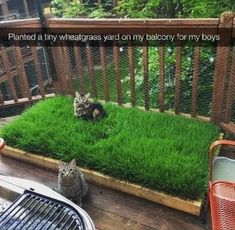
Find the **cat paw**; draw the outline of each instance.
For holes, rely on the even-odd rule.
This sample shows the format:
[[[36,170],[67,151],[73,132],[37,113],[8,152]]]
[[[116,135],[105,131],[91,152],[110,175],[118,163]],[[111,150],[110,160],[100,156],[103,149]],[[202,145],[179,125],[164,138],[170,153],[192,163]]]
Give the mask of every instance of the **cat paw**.
[[[58,193],[60,193],[57,187],[53,187],[52,190]]]

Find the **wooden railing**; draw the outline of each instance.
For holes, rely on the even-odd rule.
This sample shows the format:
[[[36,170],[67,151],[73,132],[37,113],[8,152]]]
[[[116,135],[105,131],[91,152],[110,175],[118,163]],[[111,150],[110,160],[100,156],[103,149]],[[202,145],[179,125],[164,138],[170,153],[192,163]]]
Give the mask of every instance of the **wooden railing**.
[[[153,97],[151,94],[152,86],[150,82],[149,56],[150,42],[145,38],[141,44],[136,45],[130,40],[125,43],[113,40],[109,42],[109,46],[106,45],[103,39],[96,43],[89,41],[85,43],[77,42],[70,42],[71,47],[67,46],[67,41],[58,41],[57,45],[51,46],[48,52],[52,53],[52,60],[55,72],[54,83],[57,93],[70,94],[74,94],[75,88],[83,93],[90,92],[94,98],[103,99],[107,102],[110,101],[115,101],[120,105],[130,102],[133,106],[140,105],[138,102],[137,81],[137,66],[135,49],[139,48],[138,58],[142,59],[142,66],[138,68],[142,70],[143,82],[143,87],[141,94],[143,98],[143,105],[147,111],[153,107]],[[211,112],[203,116],[210,117],[212,121],[219,123],[223,122],[227,123],[231,121],[234,112],[235,96],[235,51],[231,49],[234,43],[235,33],[235,20],[233,14],[223,14],[220,19],[183,19],[129,20],[109,19],[102,20],[80,19],[56,19],[52,18],[47,20],[47,33],[57,35],[64,33],[68,33],[102,35],[139,35],[153,34],[178,35],[201,35],[202,33],[216,36],[219,35],[220,39],[217,43],[215,61],[215,66],[213,76],[213,88],[210,97]],[[13,48],[16,55],[17,66],[11,67],[6,57],[9,48],[2,48],[0,53],[3,60],[3,72],[0,78],[0,85],[7,80],[14,102],[18,102],[17,92],[13,82],[13,77],[17,74],[21,81],[21,86],[23,90],[23,97],[30,101],[32,97],[25,72],[24,66],[26,62],[33,61],[35,68],[35,75],[40,89],[39,94],[42,99],[46,94],[44,89],[43,80],[38,58],[36,54],[37,49],[33,46],[30,47],[30,54],[27,58],[22,55],[22,49],[18,46]],[[156,83],[158,88],[156,98],[157,106],[155,106],[161,113],[170,109],[166,105],[166,57],[166,47],[170,44],[162,41],[157,44],[158,60],[156,60],[158,66]],[[183,92],[182,85],[182,61],[184,57],[183,52],[185,41],[177,41],[172,43],[175,49],[174,80],[174,104],[173,108],[176,115],[184,113],[181,108],[182,104],[181,96]],[[199,117],[198,108],[198,101],[200,85],[199,75],[201,62],[200,57],[201,47],[200,43],[194,42],[193,49],[193,59],[192,66],[193,72],[191,81],[190,108],[188,112],[191,117]],[[40,20],[36,19],[8,22],[4,26],[4,34],[8,33],[13,28],[17,28],[18,33],[28,33],[30,28],[30,33],[38,32],[41,29]],[[120,50],[124,46],[126,49],[125,53],[126,57],[125,62],[123,63]],[[98,58],[100,70],[97,75],[95,60],[95,55],[100,56]],[[110,81],[110,73],[109,64],[113,66],[114,82]],[[128,100],[124,99],[124,95],[127,91],[131,91]],[[124,78],[129,78],[128,88],[123,83]],[[123,64],[128,70],[123,77]],[[8,103],[0,99],[0,107]],[[107,57],[107,49],[111,50],[112,55]],[[93,51],[94,43],[97,48],[98,54]],[[115,90],[115,99],[111,94]],[[99,78],[101,74],[102,80],[102,85]],[[86,57],[86,62],[84,66],[84,57]],[[88,79],[90,83],[88,87]]]

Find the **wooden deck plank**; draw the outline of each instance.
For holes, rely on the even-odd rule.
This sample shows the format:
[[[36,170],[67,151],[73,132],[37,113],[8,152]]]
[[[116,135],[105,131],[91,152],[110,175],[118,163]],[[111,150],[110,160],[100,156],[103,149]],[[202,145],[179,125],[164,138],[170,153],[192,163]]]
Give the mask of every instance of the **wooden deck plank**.
[[[103,188],[90,184],[89,185],[89,193],[83,203],[83,208],[86,210],[93,220],[98,229],[103,230],[125,229],[140,230],[168,229],[171,230],[185,230],[189,229],[194,230],[200,230],[204,229],[199,223],[196,217],[188,215],[160,205],[122,193]],[[37,181],[46,185],[52,188],[56,186],[57,180],[57,175],[55,172],[43,169],[21,162],[1,156],[0,157],[0,172],[12,176],[23,177],[23,178]]]
[[[84,208],[88,213],[92,213],[91,218],[97,220],[95,224],[99,229],[108,230],[120,230],[118,229],[125,230],[152,230],[161,229],[159,228],[152,228],[141,224],[136,221],[131,220],[127,218],[118,216],[114,214],[101,209],[98,209],[91,206],[85,204],[84,207]]]
[[[141,225],[150,227],[155,229],[162,229],[163,225],[168,227],[165,229],[175,229],[175,225],[179,229],[188,229],[197,230],[202,229],[195,217],[184,213],[179,212],[175,212],[175,210],[170,209],[152,202],[141,199],[136,198],[126,194],[117,192],[99,187],[98,186],[90,185],[91,192],[87,199],[88,203],[92,206],[109,212],[121,217],[129,219],[133,221],[139,220],[138,221]]]

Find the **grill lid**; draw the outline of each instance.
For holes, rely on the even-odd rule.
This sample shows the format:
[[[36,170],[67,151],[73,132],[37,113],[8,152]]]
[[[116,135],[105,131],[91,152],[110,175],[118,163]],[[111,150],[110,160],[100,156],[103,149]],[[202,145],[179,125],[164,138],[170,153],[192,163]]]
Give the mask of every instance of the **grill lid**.
[[[0,215],[0,229],[3,230],[81,230],[86,229],[82,218],[78,212],[71,206],[63,202],[37,194],[33,192],[29,191],[25,191],[11,206]]]

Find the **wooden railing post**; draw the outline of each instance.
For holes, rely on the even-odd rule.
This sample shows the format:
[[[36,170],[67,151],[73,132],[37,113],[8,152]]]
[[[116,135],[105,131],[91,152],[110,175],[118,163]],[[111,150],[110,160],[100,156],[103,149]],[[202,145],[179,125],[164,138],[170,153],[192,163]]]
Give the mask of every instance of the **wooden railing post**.
[[[41,95],[43,99],[45,96],[44,82],[43,79],[42,72],[39,59],[38,56],[36,47],[32,45],[31,48],[31,50],[33,57],[34,64],[36,73],[36,77],[39,87],[40,91],[40,95]]]
[[[200,46],[195,46],[194,49],[194,69],[193,73],[192,90],[192,96],[191,111],[191,115],[192,117],[196,117],[197,111],[197,105],[198,91],[199,73],[199,68],[200,50]]]
[[[176,47],[176,61],[175,78],[175,114],[178,115],[180,114],[180,103],[181,85],[181,71],[182,53],[182,47],[180,43],[178,43]]]
[[[107,103],[110,99],[109,90],[109,81],[108,76],[107,65],[106,58],[105,45],[103,40],[101,40],[99,44],[100,52],[100,60],[102,68],[103,81],[104,87],[104,98]]]
[[[7,6],[7,1],[5,0],[3,0],[1,5],[2,9],[2,12],[3,16],[8,16],[9,12],[8,5]]]
[[[114,66],[116,78],[116,83],[117,99],[118,105],[122,105],[123,104],[122,93],[121,75],[120,68],[120,55],[119,46],[117,41],[114,41],[113,44],[113,56]]]
[[[144,91],[144,106],[146,110],[148,110],[150,109],[149,92],[149,69],[148,52],[148,42],[145,38],[143,46],[143,70],[144,79],[143,83]]]
[[[88,70],[89,74],[92,87],[92,97],[97,98],[98,96],[97,89],[96,78],[94,70],[94,51],[93,53],[92,48],[89,42],[88,44],[87,42],[86,49],[88,64]]]
[[[59,46],[56,46],[52,47],[52,50],[53,58],[55,62],[55,69],[57,78],[55,82],[56,92],[60,94],[66,94],[68,90],[67,84],[64,71],[63,62],[63,52],[62,47],[58,45]]]
[[[76,74],[75,79],[78,79],[79,83],[79,92],[80,94],[84,94],[86,93],[86,89],[85,84],[82,63],[81,52],[81,48],[79,42],[75,43],[74,44],[74,53],[76,61],[76,68],[77,76]]]
[[[129,67],[130,81],[131,100],[132,106],[135,106],[136,104],[136,100],[135,83],[135,69],[133,53],[133,45],[131,41],[128,41],[128,63]]]
[[[16,90],[13,79],[13,76],[11,72],[11,67],[9,59],[7,53],[7,49],[4,47],[0,48],[0,49],[2,56],[3,65],[5,69],[5,71],[8,77],[8,81],[11,92],[12,95],[15,102],[18,102],[18,98],[17,95]]]
[[[232,57],[232,63],[230,73],[230,77],[228,83],[227,96],[225,104],[225,112],[223,121],[226,123],[228,123],[230,121],[232,114],[233,103],[235,102],[235,48],[233,48]]]
[[[69,53],[69,49],[65,41],[63,41],[62,44],[63,56],[65,71],[64,71],[65,73],[64,78],[66,79],[67,93],[68,93],[73,96],[75,96],[75,91],[73,87],[73,75],[72,66]]]
[[[234,14],[230,12],[226,12],[222,14],[220,18],[219,29],[220,40],[217,45],[216,58],[214,77],[213,85],[212,108],[211,120],[216,123],[219,123],[223,121],[223,111],[225,88],[225,81],[227,73],[228,63],[229,54],[230,50],[229,44],[231,43],[232,38],[232,34],[233,22]]]
[[[159,110],[160,112],[164,112],[165,108],[164,102],[165,100],[165,70],[164,53],[164,44],[165,43],[161,42],[159,48]]]
[[[28,79],[25,69],[24,59],[22,54],[22,50],[19,41],[17,41],[16,44],[15,50],[17,62],[17,68],[20,74],[21,79],[22,83],[22,90],[24,97],[27,97],[30,101],[32,98],[32,96],[30,91]]]

